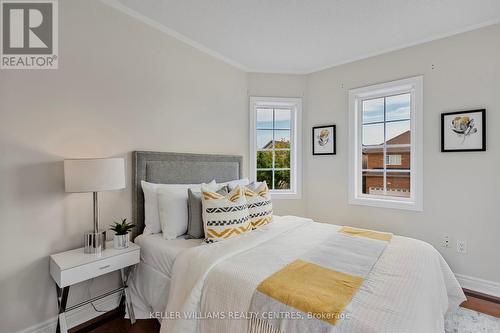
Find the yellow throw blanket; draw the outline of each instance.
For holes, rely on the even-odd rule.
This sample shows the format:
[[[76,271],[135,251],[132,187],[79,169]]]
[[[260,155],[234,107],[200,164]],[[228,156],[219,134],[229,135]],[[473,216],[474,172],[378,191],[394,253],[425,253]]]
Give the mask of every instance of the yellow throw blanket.
[[[317,318],[321,318],[333,325],[334,325],[343,309],[351,300],[354,294],[363,282],[362,278],[350,275],[324,268],[318,265],[300,260],[296,260],[281,270],[275,273],[261,283],[257,288],[257,290],[280,302],[305,313],[311,313]]]
[[[299,311],[304,314],[304,318],[313,319],[309,323],[308,329],[317,332],[328,331],[327,325],[335,325],[345,308],[349,304],[387,245],[392,238],[392,234],[348,227],[341,227],[335,237],[326,243],[318,245],[317,249],[305,254],[287,265],[264,280],[258,286],[252,302],[251,311],[278,312],[285,308],[289,311]],[[254,325],[265,323],[265,327],[273,331],[279,331],[283,329],[282,321],[259,318],[254,318]],[[297,325],[286,326],[290,332],[300,332]]]
[[[392,234],[390,233],[380,232],[366,229],[362,229],[344,226],[338,231],[341,233],[348,234],[346,235],[365,237],[389,242],[392,238]]]

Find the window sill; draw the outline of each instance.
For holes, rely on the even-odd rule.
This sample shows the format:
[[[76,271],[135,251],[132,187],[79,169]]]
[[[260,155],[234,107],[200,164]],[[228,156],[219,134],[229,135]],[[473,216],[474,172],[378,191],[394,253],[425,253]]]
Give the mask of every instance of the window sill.
[[[423,207],[421,203],[420,204],[414,201],[409,201],[386,199],[373,198],[361,197],[355,197],[349,199],[349,204],[354,205],[358,205],[374,207],[394,209],[414,211],[423,211]]]
[[[270,192],[272,200],[273,199],[281,200],[286,199],[300,199],[302,198],[300,193],[294,192],[284,192],[282,191],[278,192],[271,190]]]

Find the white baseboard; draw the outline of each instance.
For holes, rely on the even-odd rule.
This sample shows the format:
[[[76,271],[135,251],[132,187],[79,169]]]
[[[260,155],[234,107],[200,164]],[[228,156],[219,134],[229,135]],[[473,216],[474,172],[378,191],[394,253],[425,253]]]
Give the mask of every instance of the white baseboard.
[[[74,327],[103,314],[103,313],[95,311],[91,304],[79,308],[67,313],[66,318],[68,327]],[[54,317],[46,321],[32,326],[17,332],[20,333],[53,333],[56,331],[57,317]],[[110,295],[94,302],[93,303],[98,310],[107,311],[115,309],[119,304],[121,294],[113,294],[115,295]]]
[[[462,287],[468,289],[486,294],[493,296],[500,297],[500,283],[495,282],[478,278],[465,275],[461,274],[454,274]]]

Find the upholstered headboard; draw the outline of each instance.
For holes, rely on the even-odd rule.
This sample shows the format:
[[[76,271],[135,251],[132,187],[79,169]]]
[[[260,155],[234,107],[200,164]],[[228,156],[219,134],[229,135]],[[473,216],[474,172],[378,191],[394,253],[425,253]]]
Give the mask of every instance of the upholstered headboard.
[[[157,152],[141,151],[135,151],[133,154],[133,179],[132,183],[133,189],[133,220],[136,225],[136,229],[134,237],[142,233],[144,228],[144,197],[141,185],[141,181],[145,181],[154,183],[173,184],[188,184],[207,183],[214,179],[218,182],[223,182],[241,178],[242,174],[242,156],[180,153]]]

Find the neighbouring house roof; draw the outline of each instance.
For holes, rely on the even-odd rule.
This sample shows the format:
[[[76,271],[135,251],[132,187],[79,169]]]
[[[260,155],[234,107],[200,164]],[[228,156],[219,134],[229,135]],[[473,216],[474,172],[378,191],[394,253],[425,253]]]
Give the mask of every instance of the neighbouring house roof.
[[[387,141],[387,145],[391,145],[410,144],[411,142],[411,138],[410,131],[407,131]],[[384,151],[383,150],[383,146],[382,148],[383,143],[380,143],[380,145],[374,146],[364,146],[363,149],[364,151],[368,151],[371,153],[375,153]],[[408,148],[399,148],[392,147],[394,148],[390,148],[392,153],[393,152],[407,152]]]
[[[410,130],[409,132],[409,130],[387,141],[387,144],[410,144],[411,140]]]
[[[278,148],[289,148],[289,141],[279,140],[274,141],[273,139],[266,144],[264,145],[262,149],[270,149],[273,147],[273,143],[276,143],[275,147]]]
[[[274,141],[273,140],[269,141],[266,145],[264,145],[262,149],[271,149],[273,147],[273,143]]]

